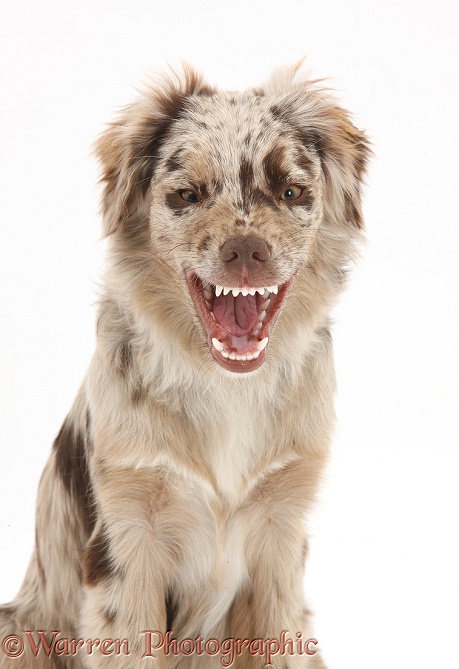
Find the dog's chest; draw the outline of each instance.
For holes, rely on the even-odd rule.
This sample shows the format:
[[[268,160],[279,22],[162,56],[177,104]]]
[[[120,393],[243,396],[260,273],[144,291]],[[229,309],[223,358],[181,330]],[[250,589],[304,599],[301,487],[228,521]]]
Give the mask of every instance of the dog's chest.
[[[246,413],[241,412],[238,419],[233,415],[231,421],[222,421],[210,428],[206,441],[206,466],[208,478],[201,480],[192,478],[182,481],[184,491],[187,485],[193,486],[193,495],[199,497],[206,514],[201,516],[199,542],[193,549],[196,555],[188,554],[186,564],[196,563],[196,572],[180,570],[176,578],[182,593],[193,601],[195,612],[203,611],[201,616],[196,613],[196,623],[201,634],[210,633],[227,612],[238,591],[247,578],[245,549],[244,520],[241,510],[259,480],[269,468],[261,466],[262,454],[265,450],[261,430],[257,431],[255,421]],[[192,633],[192,629],[184,628],[181,632]]]
[[[224,420],[218,422],[209,433],[207,440],[207,463],[217,496],[225,506],[237,507],[243,500],[262,466],[266,450],[266,424],[257,420],[253,413],[241,407],[239,411],[235,411]]]

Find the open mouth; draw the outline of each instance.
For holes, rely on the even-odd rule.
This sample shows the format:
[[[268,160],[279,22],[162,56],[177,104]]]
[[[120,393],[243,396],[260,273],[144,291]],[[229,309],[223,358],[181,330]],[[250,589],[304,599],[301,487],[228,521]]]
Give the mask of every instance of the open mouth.
[[[280,285],[257,287],[246,286],[242,287],[230,287],[205,283],[194,273],[188,270],[185,274],[190,293],[198,315],[206,331],[211,352],[216,361],[225,368],[233,372],[248,372],[257,369],[265,359],[269,342],[269,337],[291,282],[289,281]]]

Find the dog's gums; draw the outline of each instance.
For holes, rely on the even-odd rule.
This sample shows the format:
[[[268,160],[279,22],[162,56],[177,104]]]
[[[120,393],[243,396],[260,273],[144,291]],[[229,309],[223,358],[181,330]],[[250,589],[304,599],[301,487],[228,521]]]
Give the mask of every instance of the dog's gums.
[[[253,371],[261,365],[266,357],[270,334],[288,291],[291,281],[279,285],[256,287],[246,285],[242,287],[231,287],[205,283],[193,272],[187,271],[186,276],[188,287],[198,315],[206,333],[210,351],[217,362],[227,370],[240,373]]]

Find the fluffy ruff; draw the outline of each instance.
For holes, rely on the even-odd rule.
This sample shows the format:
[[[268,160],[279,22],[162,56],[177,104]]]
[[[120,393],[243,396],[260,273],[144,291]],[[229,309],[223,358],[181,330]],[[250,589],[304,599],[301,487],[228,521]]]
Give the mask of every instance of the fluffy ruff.
[[[97,324],[97,348],[87,376],[56,440],[39,486],[35,551],[17,600],[0,609],[0,639],[26,631],[59,631],[59,639],[128,639],[130,654],[105,654],[99,645],[87,652],[33,653],[29,643],[15,660],[0,652],[0,669],[91,668],[103,667],[186,669],[222,667],[219,656],[170,654],[159,648],[155,658],[145,656],[145,631],[169,632],[174,639],[279,639],[284,631],[290,639],[311,637],[309,615],[303,601],[303,570],[306,553],[305,516],[313,503],[327,456],[333,423],[334,374],[328,312],[343,284],[363,231],[360,190],[369,151],[367,140],[324,88],[305,79],[296,67],[276,71],[264,85],[242,92],[218,91],[190,69],[155,82],[104,131],[95,148],[102,166],[104,230],[110,241],[109,263]],[[323,668],[319,655],[276,653],[271,659],[274,669]],[[239,669],[259,669],[267,659],[244,646],[230,665]]]

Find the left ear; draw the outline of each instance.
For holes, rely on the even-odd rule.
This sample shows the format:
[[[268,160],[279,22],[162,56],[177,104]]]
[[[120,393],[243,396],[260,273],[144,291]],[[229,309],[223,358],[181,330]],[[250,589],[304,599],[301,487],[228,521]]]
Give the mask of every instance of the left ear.
[[[272,96],[274,102],[271,110],[275,116],[295,131],[300,140],[309,150],[314,151],[320,156],[324,189],[324,199],[325,215],[329,220],[338,224],[349,224],[358,229],[363,229],[363,218],[361,208],[361,187],[367,163],[371,153],[370,144],[364,133],[358,130],[351,121],[348,113],[338,105],[327,90],[318,86],[320,82],[306,79],[299,73],[302,60],[291,67],[280,68],[273,73],[271,77],[259,90],[259,94]]]
[[[331,103],[328,99],[323,108],[320,120],[316,118],[311,124],[304,129],[306,142],[313,146],[320,156],[323,174],[325,214],[328,218],[337,223],[344,223],[352,225],[359,229],[363,229],[364,224],[361,206],[361,188],[368,160],[371,155],[370,144],[364,133],[356,128],[351,121],[348,114],[340,107]]]

